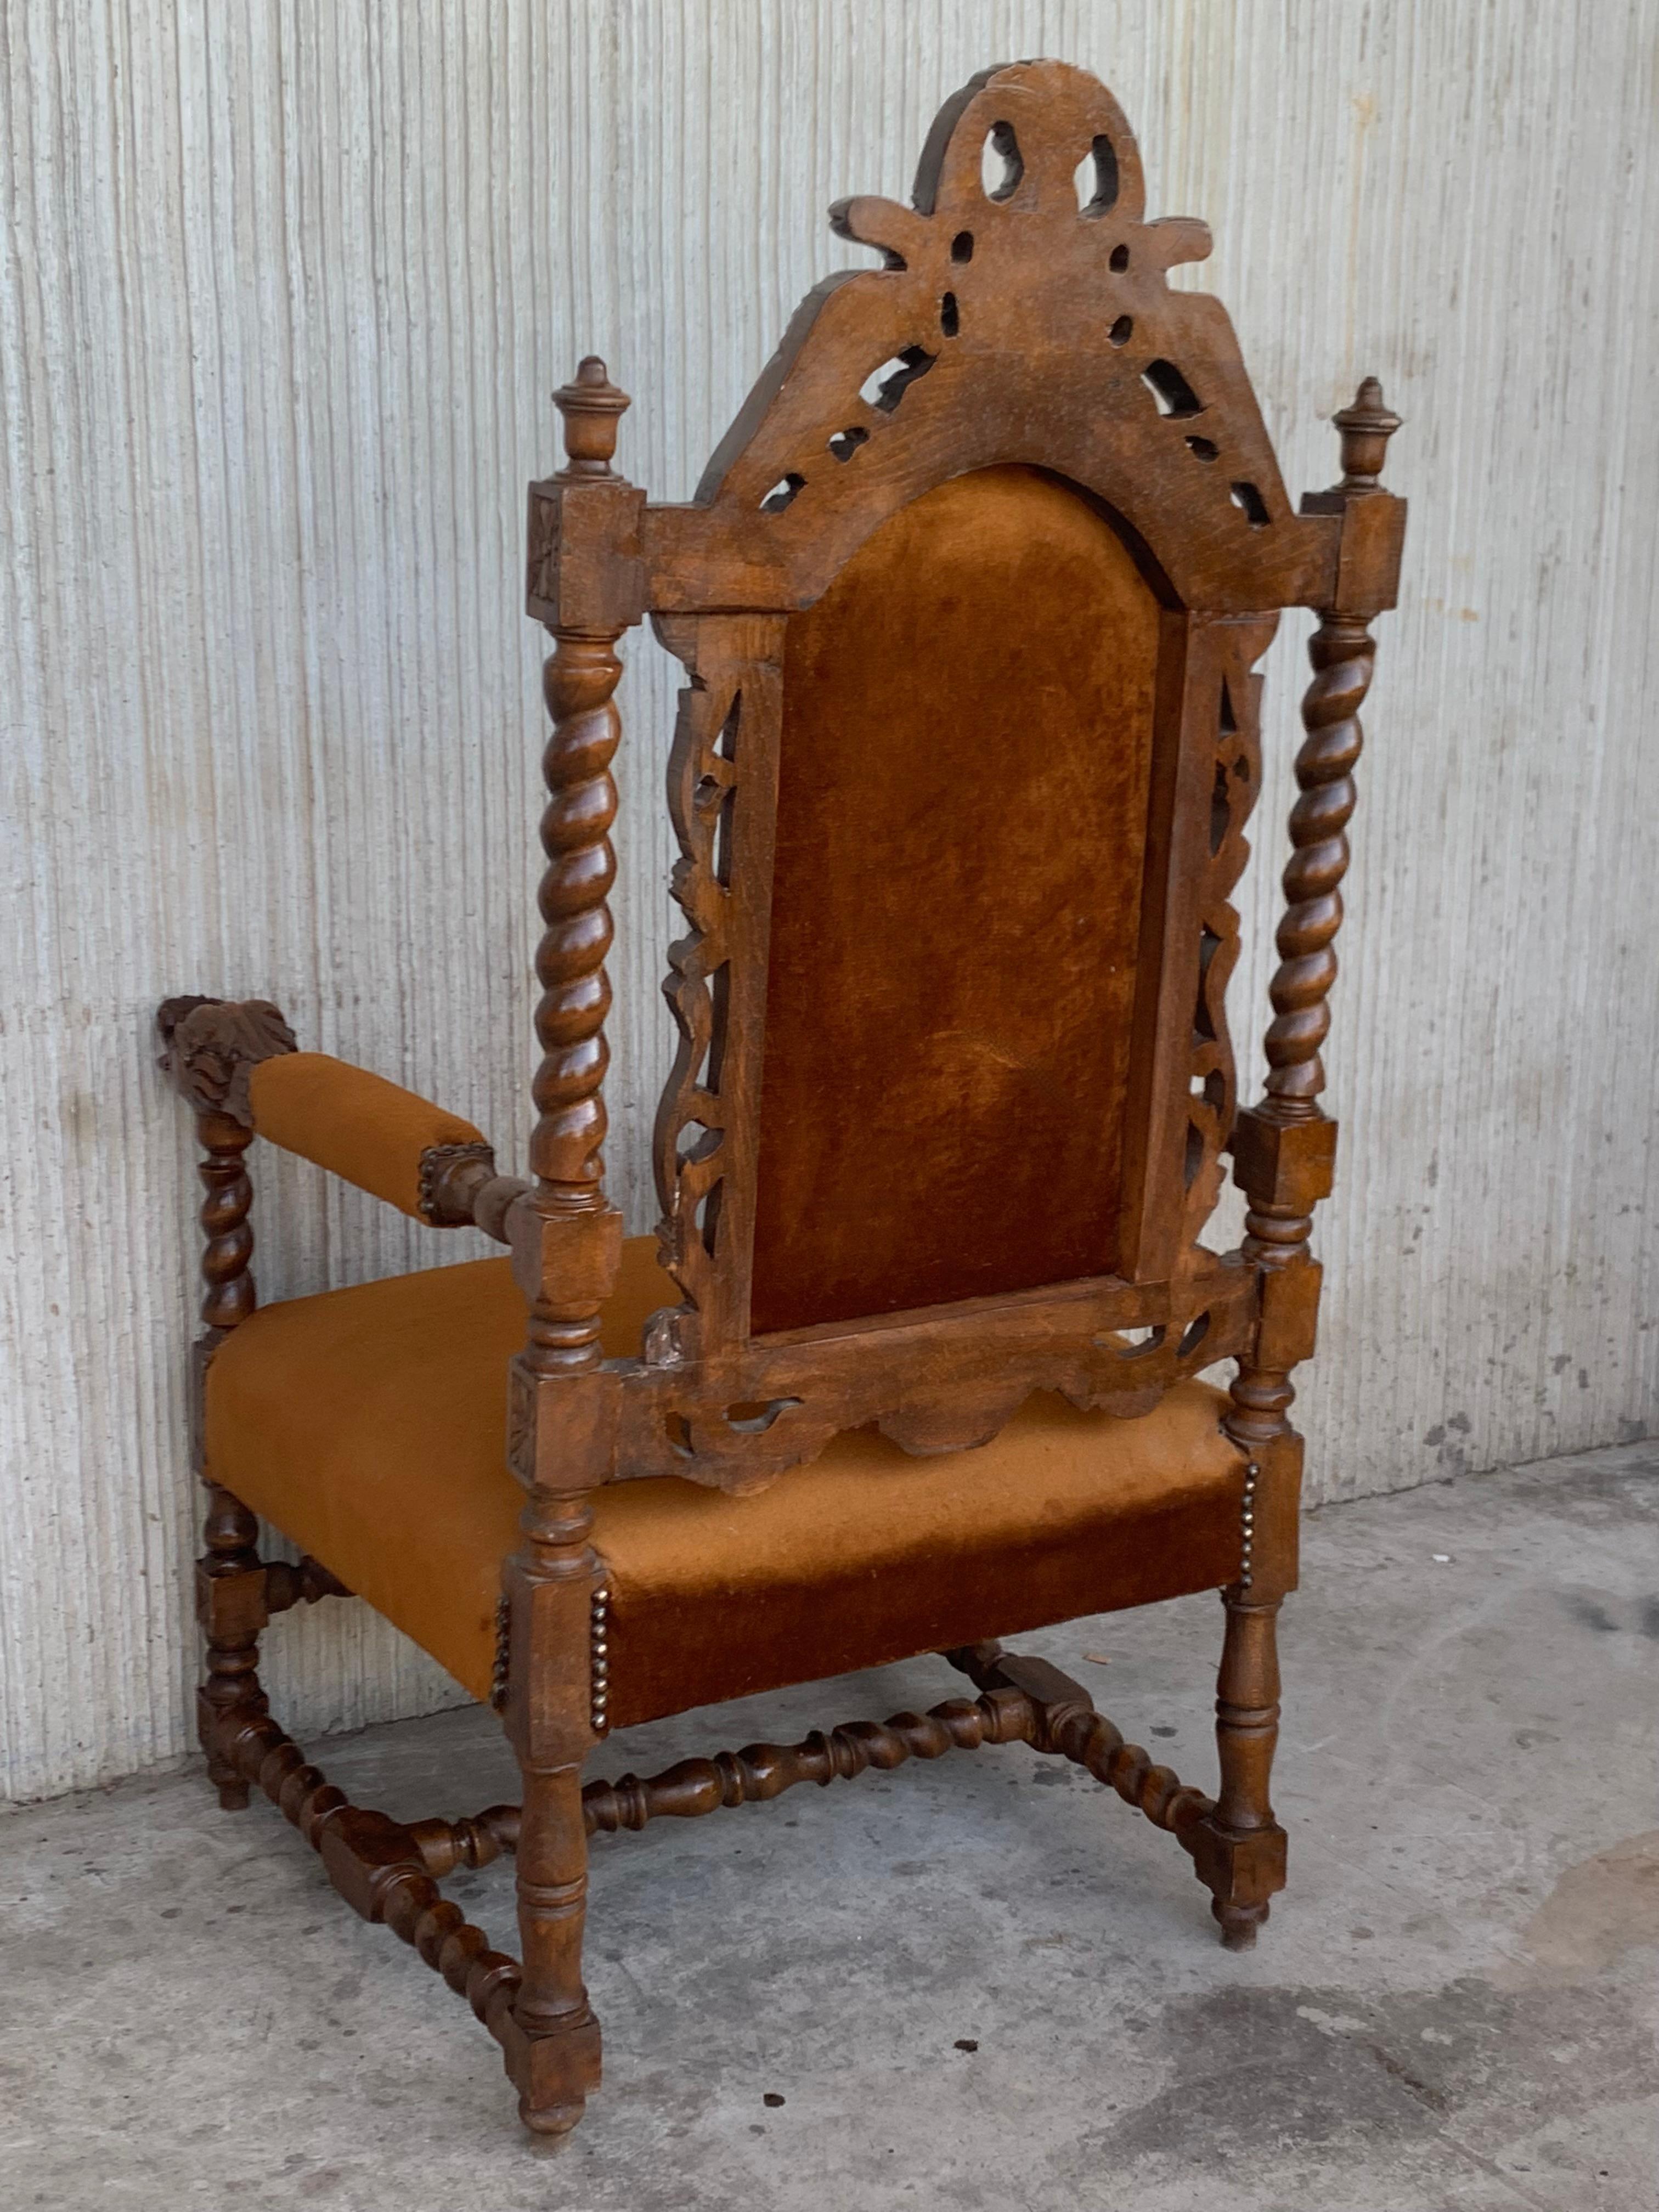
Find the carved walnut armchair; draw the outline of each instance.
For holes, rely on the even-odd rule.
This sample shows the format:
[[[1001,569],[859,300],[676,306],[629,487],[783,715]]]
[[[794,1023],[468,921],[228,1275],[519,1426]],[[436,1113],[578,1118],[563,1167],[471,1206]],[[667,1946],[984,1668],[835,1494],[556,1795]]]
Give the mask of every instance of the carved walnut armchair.
[[[415,1946],[496,2037],[530,2128],[569,2130],[599,2076],[599,2035],[580,1974],[588,1838],[964,1747],[1020,1741],[1087,1767],[1188,1853],[1228,1944],[1252,1943],[1285,1867],[1267,1786],[1278,1714],[1274,1616],[1295,1580],[1301,1443],[1286,1419],[1320,1293],[1309,1217],[1331,1187],[1335,1127],[1318,1104],[1373,616],[1393,605],[1405,509],[1377,481],[1394,417],[1371,380],[1341,416],[1342,481],[1291,511],[1224,308],[1164,279],[1209,250],[1201,223],[1146,220],[1137,148],[1115,100],[1087,74],[1048,61],[988,71],[940,112],[908,207],[854,198],[832,221],[886,259],[810,294],[688,506],[653,507],[610,466],[625,399],[593,358],[560,393],[568,464],[529,495],[529,611],[551,631],[532,1180],[506,1179],[472,1127],[356,1067],[301,1051],[273,1006],[175,999],[161,1010],[166,1067],[197,1113],[207,1189],[198,1437],[210,1502],[198,1589],[208,1648],[199,1731],[224,1806],[260,1787],[301,1831],[349,1902]],[[254,1665],[271,1613],[343,1589],[360,1594],[500,1713],[522,1771],[522,1805],[404,1825],[345,1802],[269,1716]],[[618,637],[647,614],[688,673],[667,779],[687,931],[667,955],[680,1051],[655,1126],[659,1239],[626,1241],[601,1180]],[[1001,1635],[1212,1587],[1224,1601],[1214,1799],[1153,1763],[1049,1664],[1004,1651]],[[257,1132],[435,1226],[476,1223],[511,1254],[255,1309],[244,1153]],[[1317,610],[1262,1103],[1239,1112],[1224,1006],[1259,757],[1259,662],[1285,605]],[[611,1727],[933,1650],[969,1677],[976,1697],[612,1782],[583,1776]],[[515,1850],[520,1960],[494,1949],[439,1883]],[[1227,1152],[1249,1209],[1240,1250],[1203,1245]],[[307,1551],[298,1567],[260,1561],[256,1513]],[[1197,1377],[1233,1360],[1229,1394]]]

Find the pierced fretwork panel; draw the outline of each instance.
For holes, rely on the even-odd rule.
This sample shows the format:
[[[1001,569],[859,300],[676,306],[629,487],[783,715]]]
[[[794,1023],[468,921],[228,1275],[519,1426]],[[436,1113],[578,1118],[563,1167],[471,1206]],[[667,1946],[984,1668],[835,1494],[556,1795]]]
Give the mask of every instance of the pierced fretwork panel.
[[[1207,860],[1199,895],[1198,944],[1188,1077],[1187,1121],[1183,1158],[1184,1243],[1195,1244],[1218,1200],[1223,1175],[1222,1154],[1237,1111],[1237,1069],[1226,1018],[1225,994],[1239,951],[1240,921],[1231,898],[1249,857],[1246,828],[1261,783],[1260,709],[1262,680],[1253,670],[1273,635],[1277,617],[1216,625],[1206,633],[1218,674],[1207,821]]]
[[[654,1155],[662,1261],[688,1302],[667,1321],[676,1357],[690,1358],[711,1341],[728,1342],[744,1334],[752,1175],[743,1172],[752,1151],[752,1101],[763,996],[775,781],[775,740],[783,618],[747,617],[660,619],[658,632],[691,678],[682,695],[668,773],[668,808],[681,848],[671,887],[690,926],[670,947],[664,989],[680,1036],[677,1057],[655,1120]]]

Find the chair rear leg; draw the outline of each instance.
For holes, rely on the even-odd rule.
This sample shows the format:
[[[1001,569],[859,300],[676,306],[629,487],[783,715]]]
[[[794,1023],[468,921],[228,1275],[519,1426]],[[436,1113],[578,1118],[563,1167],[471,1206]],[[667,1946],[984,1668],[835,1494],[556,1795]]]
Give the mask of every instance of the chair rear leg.
[[[228,1491],[209,1481],[209,1506],[204,1525],[205,1553],[198,1564],[197,1609],[206,1642],[206,1670],[197,1697],[198,1735],[207,1758],[209,1775],[224,1809],[245,1809],[250,1802],[250,1785],[218,1747],[230,1737],[227,1721],[264,1719],[269,1708],[257,1675],[258,1638],[268,1618],[265,1569],[257,1552],[258,1524],[254,1516]]]
[[[1271,1767],[1278,1735],[1279,1684],[1275,1626],[1281,1600],[1279,1596],[1253,1597],[1248,1586],[1235,1584],[1222,1592],[1227,1622],[1218,1679],[1216,1729],[1221,1780],[1216,1808],[1203,1826],[1195,1856],[1197,1872],[1212,1892],[1212,1911],[1227,1948],[1250,1948],[1268,1914],[1270,1897],[1285,1885],[1285,1838],[1273,1814],[1269,1792]]]

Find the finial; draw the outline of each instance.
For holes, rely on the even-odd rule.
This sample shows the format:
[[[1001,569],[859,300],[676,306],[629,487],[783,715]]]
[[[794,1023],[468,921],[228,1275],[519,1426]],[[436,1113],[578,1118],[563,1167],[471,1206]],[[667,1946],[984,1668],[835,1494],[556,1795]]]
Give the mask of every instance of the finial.
[[[574,380],[555,392],[552,398],[562,417],[567,464],[555,480],[566,482],[611,477],[611,461],[615,451],[620,416],[631,404],[629,396],[610,382],[605,362],[598,356],[590,356],[580,361]]]
[[[1338,490],[1376,489],[1389,439],[1401,426],[1401,418],[1385,405],[1380,380],[1370,375],[1360,383],[1354,402],[1333,417],[1340,434],[1344,476]]]

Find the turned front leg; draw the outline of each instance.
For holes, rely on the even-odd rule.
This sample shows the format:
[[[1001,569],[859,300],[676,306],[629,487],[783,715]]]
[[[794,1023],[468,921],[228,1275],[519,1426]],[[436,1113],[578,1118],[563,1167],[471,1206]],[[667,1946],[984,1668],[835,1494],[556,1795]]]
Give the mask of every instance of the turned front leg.
[[[534,2132],[560,2136],[575,2125],[600,2077],[600,2032],[583,1982],[581,1960],[587,1884],[587,1852],[580,1767],[568,1765],[540,1773],[523,1770],[524,1796],[516,1858],[517,1904],[524,1973],[513,2010],[520,2036],[514,2070],[522,2121]]]

